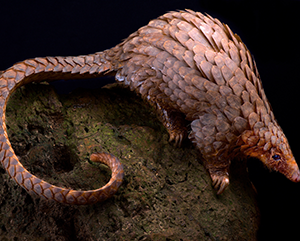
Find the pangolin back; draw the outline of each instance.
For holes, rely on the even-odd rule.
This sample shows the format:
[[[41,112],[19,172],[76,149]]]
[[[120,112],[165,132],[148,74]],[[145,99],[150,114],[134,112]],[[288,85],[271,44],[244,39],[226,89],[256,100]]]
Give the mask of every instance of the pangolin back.
[[[190,122],[190,132],[188,136],[200,151],[205,165],[219,194],[229,185],[229,168],[231,160],[237,156],[243,157],[248,156],[257,157],[270,169],[279,171],[292,181],[299,182],[300,173],[285,136],[275,119],[266,96],[254,61],[249,51],[238,36],[232,33],[229,27],[218,20],[194,11],[187,10],[178,12],[170,12],[154,20],[131,35],[119,45],[108,50],[85,56],[71,57],[51,57],[30,59],[16,64],[0,74],[0,104],[2,115],[0,131],[0,140],[1,144],[0,159],[7,172],[14,180],[28,191],[59,202],[74,204],[86,204],[104,200],[112,195],[122,182],[123,170],[117,158],[109,154],[94,154],[92,160],[102,160],[113,168],[113,175],[111,180],[102,191],[96,190],[80,192],[56,187],[39,179],[28,172],[19,161],[9,142],[5,125],[5,109],[8,98],[16,88],[29,82],[65,78],[86,78],[100,76],[107,73],[114,74],[119,83],[135,91],[156,108],[158,116],[170,134],[170,139],[180,146],[188,131],[186,121]]]

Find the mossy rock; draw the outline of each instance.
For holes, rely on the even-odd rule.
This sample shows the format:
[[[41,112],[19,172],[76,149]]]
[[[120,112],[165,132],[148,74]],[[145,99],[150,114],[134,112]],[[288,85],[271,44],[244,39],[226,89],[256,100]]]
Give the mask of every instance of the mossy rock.
[[[259,222],[259,213],[256,201],[256,195],[248,178],[245,162],[234,161],[231,170],[231,184],[222,195],[217,196],[211,185],[210,178],[201,163],[201,158],[199,154],[188,140],[184,142],[183,147],[177,148],[168,142],[168,134],[150,107],[131,91],[112,85],[94,90],[79,90],[67,95],[58,95],[51,85],[45,84],[31,84],[18,89],[10,99],[7,109],[7,127],[11,143],[20,160],[29,171],[53,184],[82,190],[95,189],[105,184],[110,179],[110,171],[106,166],[90,163],[89,156],[94,152],[109,152],[118,157],[124,165],[125,179],[121,187],[115,196],[104,202],[88,206],[72,206],[59,204],[30,195],[11,180],[1,166],[0,171],[0,240],[164,240],[255,240]]]

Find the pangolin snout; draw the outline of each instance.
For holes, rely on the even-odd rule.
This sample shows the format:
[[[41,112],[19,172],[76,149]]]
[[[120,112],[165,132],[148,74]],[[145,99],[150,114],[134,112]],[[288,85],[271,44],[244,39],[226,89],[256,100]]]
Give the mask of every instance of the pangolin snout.
[[[296,182],[300,182],[300,173],[299,169],[295,171],[294,172],[290,178],[291,181]]]
[[[288,179],[294,182],[300,182],[300,173],[299,168],[294,158],[293,158],[288,161],[287,164],[288,164],[284,170],[285,171],[281,171]]]

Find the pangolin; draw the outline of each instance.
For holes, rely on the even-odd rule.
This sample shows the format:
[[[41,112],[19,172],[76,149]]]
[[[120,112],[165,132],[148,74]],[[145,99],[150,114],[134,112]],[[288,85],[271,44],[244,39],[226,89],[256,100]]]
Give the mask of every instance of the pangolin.
[[[286,137],[277,122],[265,94],[254,59],[240,37],[232,32],[229,27],[211,16],[189,10],[166,13],[139,29],[118,45],[102,52],[74,57],[50,57],[29,59],[18,63],[0,73],[0,109],[2,117],[0,127],[0,160],[7,173],[20,185],[28,191],[58,202],[72,204],[89,204],[104,200],[114,194],[122,183],[123,169],[118,159],[111,154],[101,153],[92,154],[91,160],[105,162],[112,170],[112,177],[108,184],[98,190],[84,191],[77,191],[54,186],[34,176],[23,167],[11,146],[6,130],[5,113],[7,101],[15,89],[30,82],[39,82],[45,80],[86,78],[97,77],[107,74],[115,75],[116,82],[139,94],[155,108],[161,121],[169,133],[171,141],[180,146],[184,138],[188,137],[200,152],[205,166],[212,179],[212,183],[218,194],[222,193],[229,184],[229,169],[231,161],[237,157],[256,157],[271,170],[278,171],[294,182],[300,182],[300,173]]]

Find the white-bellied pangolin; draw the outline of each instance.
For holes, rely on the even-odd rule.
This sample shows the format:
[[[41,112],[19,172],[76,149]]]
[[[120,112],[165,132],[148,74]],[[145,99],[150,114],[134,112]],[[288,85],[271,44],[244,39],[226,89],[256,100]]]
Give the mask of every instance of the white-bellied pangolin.
[[[76,191],[54,186],[32,175],[22,166],[12,148],[7,135],[5,121],[5,110],[8,99],[15,89],[27,83],[45,80],[87,78],[102,76],[108,73],[115,74],[115,78],[121,85],[126,86],[138,93],[155,107],[162,122],[170,134],[170,140],[180,145],[183,139],[188,136],[202,154],[204,164],[211,177],[213,185],[220,195],[229,184],[229,167],[232,159],[236,157],[254,157],[260,159],[269,169],[278,171],[294,182],[300,182],[300,173],[286,137],[275,119],[271,108],[266,96],[254,61],[249,51],[238,35],[232,33],[229,27],[211,16],[187,10],[176,12],[170,12],[152,21],[132,34],[120,44],[103,52],[75,57],[50,57],[29,59],[18,63],[0,73],[0,109],[2,117],[0,127],[0,160],[7,173],[20,185],[28,191],[62,203],[75,204],[89,204],[104,200],[114,194],[122,183],[123,169],[118,159],[110,154],[93,154],[90,160],[105,162],[112,170],[112,177],[108,184],[98,190],[84,191]],[[186,121],[190,122],[189,136]]]

